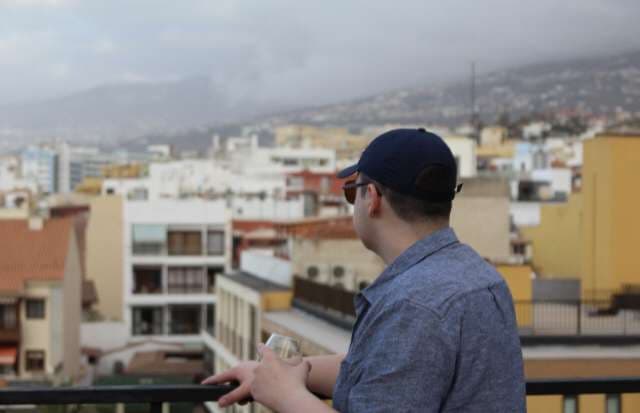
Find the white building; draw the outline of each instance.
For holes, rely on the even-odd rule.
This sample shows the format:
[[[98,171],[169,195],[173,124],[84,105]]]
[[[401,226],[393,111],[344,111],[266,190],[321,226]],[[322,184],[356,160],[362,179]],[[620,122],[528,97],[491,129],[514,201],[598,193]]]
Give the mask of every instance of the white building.
[[[124,207],[123,256],[124,320],[132,341],[151,339],[168,342],[201,342],[200,331],[212,327],[215,316],[215,301],[214,290],[217,276],[230,268],[232,254],[230,213],[223,201],[191,200],[128,201]]]
[[[58,183],[58,170],[57,161],[58,155],[54,150],[49,148],[36,146],[30,146],[21,153],[21,174],[24,179],[35,182],[41,192],[52,194],[57,191]]]
[[[38,188],[37,183],[35,179],[25,179],[21,177],[21,166],[20,159],[15,156],[6,156],[4,157],[0,157],[0,192],[9,192],[15,190],[27,190],[36,193]]]
[[[471,178],[477,176],[477,167],[476,142],[471,138],[460,136],[448,136],[444,138],[444,140],[451,150],[456,160],[458,167],[458,176],[461,178]]]

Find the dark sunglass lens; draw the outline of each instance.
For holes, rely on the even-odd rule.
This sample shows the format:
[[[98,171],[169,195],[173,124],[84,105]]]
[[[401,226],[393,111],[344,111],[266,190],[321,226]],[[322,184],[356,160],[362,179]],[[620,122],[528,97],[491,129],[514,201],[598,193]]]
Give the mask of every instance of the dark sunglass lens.
[[[345,199],[346,199],[348,203],[353,204],[354,204],[355,200],[355,194],[356,188],[352,187],[345,187],[344,190]]]

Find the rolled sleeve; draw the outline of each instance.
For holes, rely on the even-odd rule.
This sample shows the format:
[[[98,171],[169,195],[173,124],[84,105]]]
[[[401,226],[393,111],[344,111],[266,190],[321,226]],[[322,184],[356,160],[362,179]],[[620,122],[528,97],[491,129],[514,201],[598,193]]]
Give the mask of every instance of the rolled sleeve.
[[[408,300],[403,300],[388,307],[378,314],[374,321],[368,325],[363,333],[362,353],[367,355],[354,364],[353,377],[357,377],[349,392],[348,398],[349,412],[439,412],[455,374],[457,347],[455,343],[455,332],[447,331],[441,318],[430,310]],[[356,348],[354,353],[361,352]]]

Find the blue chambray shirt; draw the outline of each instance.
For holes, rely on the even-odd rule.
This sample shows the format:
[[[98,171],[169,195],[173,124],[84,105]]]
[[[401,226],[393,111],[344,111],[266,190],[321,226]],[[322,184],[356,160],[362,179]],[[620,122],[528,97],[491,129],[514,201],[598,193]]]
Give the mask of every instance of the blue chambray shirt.
[[[373,284],[361,292],[355,299],[357,317],[348,354],[342,363],[333,395],[334,407],[340,412],[457,412],[482,413],[499,412],[510,413],[525,412],[525,386],[522,355],[512,299],[506,283],[493,267],[469,247],[459,242],[453,230],[448,228],[434,233],[411,246],[384,271]]]

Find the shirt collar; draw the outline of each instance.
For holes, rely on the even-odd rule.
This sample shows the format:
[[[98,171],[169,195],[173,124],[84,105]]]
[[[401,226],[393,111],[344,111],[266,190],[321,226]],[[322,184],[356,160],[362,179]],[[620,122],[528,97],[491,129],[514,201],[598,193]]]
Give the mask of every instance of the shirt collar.
[[[416,242],[406,250],[392,262],[370,286],[360,292],[361,295],[371,304],[387,294],[391,285],[389,282],[397,275],[407,270],[424,259],[440,250],[458,242],[457,236],[451,226],[437,231]]]

